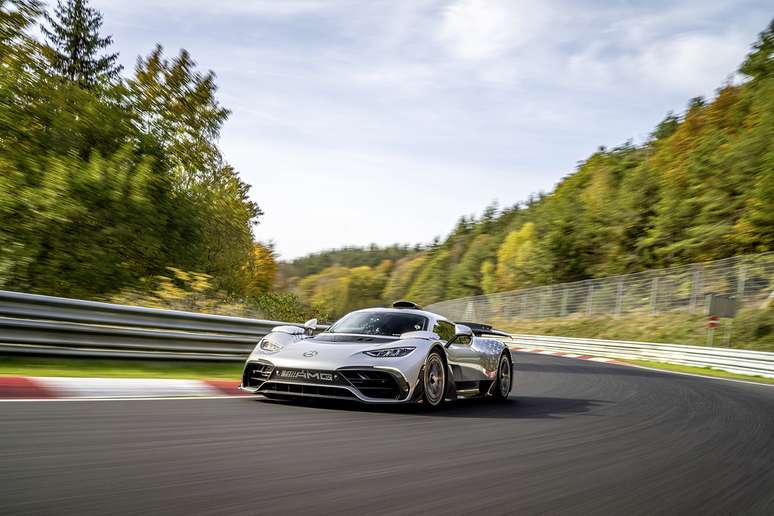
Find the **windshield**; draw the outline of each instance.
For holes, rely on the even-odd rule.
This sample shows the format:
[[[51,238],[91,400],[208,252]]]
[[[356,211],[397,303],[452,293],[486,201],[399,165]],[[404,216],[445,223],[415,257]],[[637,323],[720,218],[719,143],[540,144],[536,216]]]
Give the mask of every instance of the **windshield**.
[[[423,330],[427,328],[428,321],[426,317],[417,314],[390,312],[370,312],[355,312],[347,315],[335,323],[328,331],[332,333],[346,333],[388,336],[398,336],[407,332]]]

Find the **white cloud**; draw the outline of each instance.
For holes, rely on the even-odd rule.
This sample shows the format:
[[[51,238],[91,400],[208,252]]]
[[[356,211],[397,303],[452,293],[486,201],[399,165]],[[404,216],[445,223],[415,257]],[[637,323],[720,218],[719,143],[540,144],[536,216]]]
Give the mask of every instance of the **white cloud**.
[[[612,47],[610,42],[593,45],[568,58],[567,66],[572,82],[580,89],[590,91],[612,91],[625,95],[680,95],[686,99],[699,95],[709,95],[727,78],[733,75],[749,48],[749,36],[737,32],[721,33],[696,32],[677,32],[664,37],[655,38],[634,47]]]
[[[171,0],[160,2],[156,0],[134,0],[130,3],[123,0],[94,0],[94,5],[101,9],[107,9],[115,12],[134,13],[140,8],[146,12],[161,9],[182,14],[189,13],[199,15],[217,16],[226,15],[251,15],[256,16],[279,17],[295,16],[320,11],[329,7],[330,3],[322,0]]]
[[[680,34],[668,40],[657,42],[643,50],[631,64],[636,68],[630,71],[634,74],[640,72],[643,82],[659,85],[661,88],[686,94],[691,96],[710,93],[706,89],[720,86],[720,82],[735,71],[749,47],[749,36],[741,36],[737,34]]]
[[[522,48],[539,37],[546,29],[551,16],[551,9],[547,1],[534,2],[518,0],[460,0],[445,8],[438,36],[439,41],[446,45],[453,55],[459,58],[469,60],[486,60],[500,57],[516,49]]]

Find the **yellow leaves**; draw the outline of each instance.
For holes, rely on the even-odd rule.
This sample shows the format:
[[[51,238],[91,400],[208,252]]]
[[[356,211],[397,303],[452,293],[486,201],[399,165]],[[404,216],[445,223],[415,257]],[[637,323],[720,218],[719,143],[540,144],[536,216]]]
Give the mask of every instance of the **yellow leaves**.
[[[349,287],[351,270],[344,267],[334,266],[325,269],[319,273],[305,277],[299,283],[298,287],[300,296],[315,308],[339,315],[345,312],[349,303]]]
[[[482,263],[481,270],[481,278],[482,276],[481,284],[482,288],[485,293],[492,293],[498,291],[497,287],[496,266],[491,260],[487,260]]]
[[[512,231],[506,238],[498,250],[497,255],[498,261],[495,274],[497,291],[510,290],[530,285],[531,273],[534,266],[535,253],[537,244],[534,223],[528,221],[518,230]],[[491,268],[488,273],[491,275]]]
[[[269,245],[257,243],[254,246],[248,262],[242,267],[243,278],[245,285],[244,291],[249,295],[257,296],[269,292],[274,285],[277,275],[278,267],[273,248]]]
[[[243,304],[230,301],[224,293],[216,290],[212,284],[212,276],[201,272],[187,271],[173,267],[167,267],[168,275],[160,275],[144,279],[139,287],[126,289],[108,298],[110,302],[143,307],[189,311],[193,312],[229,315],[260,315]]]

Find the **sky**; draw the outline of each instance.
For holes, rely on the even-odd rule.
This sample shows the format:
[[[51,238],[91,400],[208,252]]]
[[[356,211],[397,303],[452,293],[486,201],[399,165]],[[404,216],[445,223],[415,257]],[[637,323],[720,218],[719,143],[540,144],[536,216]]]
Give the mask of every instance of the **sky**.
[[[257,240],[273,242],[281,260],[344,245],[425,243],[449,233],[461,215],[479,214],[492,202],[508,207],[539,191],[548,191],[599,147],[642,141],[669,110],[681,113],[692,96],[712,96],[717,87],[728,81],[774,13],[770,1],[673,1],[365,0],[91,0],[104,16],[104,32],[112,35],[127,73],[160,42],[169,58],[185,47],[203,70],[215,71],[221,103],[233,112],[222,131],[219,143],[226,159],[252,187],[251,195],[265,213],[254,231]]]

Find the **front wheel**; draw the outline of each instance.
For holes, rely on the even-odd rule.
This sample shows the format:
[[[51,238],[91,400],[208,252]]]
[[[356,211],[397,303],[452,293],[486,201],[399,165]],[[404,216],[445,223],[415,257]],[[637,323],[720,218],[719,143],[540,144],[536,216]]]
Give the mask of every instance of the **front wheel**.
[[[512,386],[512,362],[508,355],[504,353],[500,358],[497,374],[496,383],[493,390],[493,394],[496,399],[507,399],[510,393]]]
[[[426,405],[431,408],[437,407],[444,401],[446,386],[446,371],[443,359],[438,351],[432,351],[427,358],[423,370],[423,400]]]

